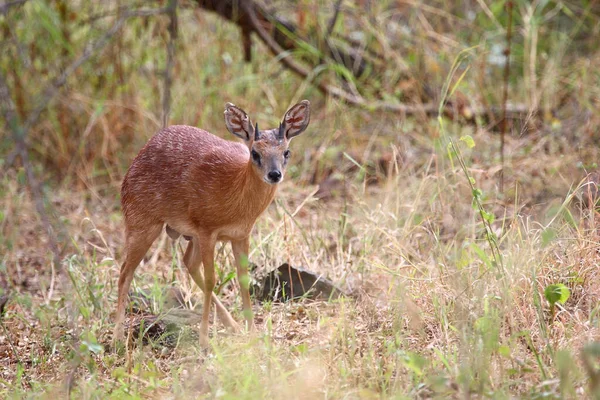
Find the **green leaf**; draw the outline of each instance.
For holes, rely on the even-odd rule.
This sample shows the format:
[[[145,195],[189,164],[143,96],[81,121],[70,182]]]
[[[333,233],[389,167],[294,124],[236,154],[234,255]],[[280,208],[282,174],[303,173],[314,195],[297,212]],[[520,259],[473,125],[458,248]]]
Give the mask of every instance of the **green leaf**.
[[[85,352],[90,352],[96,354],[101,354],[104,350],[102,345],[98,343],[96,338],[91,332],[84,336],[84,340],[83,338],[80,345],[80,351]]]
[[[563,284],[553,284],[546,287],[544,291],[544,295],[548,302],[552,305],[558,302],[558,303],[563,304],[567,301],[570,296],[570,290]]]
[[[460,141],[465,143],[465,144],[468,148],[472,148],[475,146],[475,142],[473,138],[469,135],[465,135],[460,138]]]
[[[103,352],[104,349],[102,345],[97,343],[87,343],[87,346],[89,350],[95,354],[99,354],[99,353]]]
[[[490,224],[494,222],[495,220],[495,215],[492,213],[488,212],[484,210],[481,210],[481,213],[484,220]]]
[[[235,271],[230,271],[223,279],[221,285],[222,286],[226,284],[232,280],[236,275]]]

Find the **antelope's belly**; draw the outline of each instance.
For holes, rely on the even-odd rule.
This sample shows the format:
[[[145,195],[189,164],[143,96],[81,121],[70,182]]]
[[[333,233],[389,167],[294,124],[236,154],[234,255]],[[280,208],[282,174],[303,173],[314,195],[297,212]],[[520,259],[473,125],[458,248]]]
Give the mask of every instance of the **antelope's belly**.
[[[217,233],[217,240],[222,241],[241,240],[247,238],[250,234],[252,230],[254,224],[245,224],[243,225],[238,224],[234,225],[223,226],[219,229]]]

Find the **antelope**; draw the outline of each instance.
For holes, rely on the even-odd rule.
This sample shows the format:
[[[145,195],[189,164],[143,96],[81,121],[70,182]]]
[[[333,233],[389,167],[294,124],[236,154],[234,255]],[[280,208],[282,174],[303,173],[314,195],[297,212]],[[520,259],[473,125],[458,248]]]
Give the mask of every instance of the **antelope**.
[[[227,141],[196,127],[176,125],[161,130],[150,139],[133,161],[123,180],[121,192],[121,202],[125,225],[126,255],[119,275],[116,320],[113,338],[116,343],[123,340],[126,299],[135,270],[166,224],[166,233],[175,240],[182,235],[189,240],[183,260],[191,277],[203,292],[204,303],[200,327],[200,344],[206,348],[209,343],[209,315],[213,301],[220,320],[230,329],[239,330],[238,325],[213,292],[215,284],[214,258],[216,241],[229,241],[232,247],[243,306],[243,312],[248,330],[255,330],[250,297],[247,271],[250,234],[257,219],[274,199],[278,183],[282,181],[290,156],[289,141],[306,130],[310,120],[310,102],[305,100],[288,109],[277,129],[259,131],[258,124],[253,125],[246,112],[230,103],[225,106],[225,125],[232,134],[242,139],[244,143]]]

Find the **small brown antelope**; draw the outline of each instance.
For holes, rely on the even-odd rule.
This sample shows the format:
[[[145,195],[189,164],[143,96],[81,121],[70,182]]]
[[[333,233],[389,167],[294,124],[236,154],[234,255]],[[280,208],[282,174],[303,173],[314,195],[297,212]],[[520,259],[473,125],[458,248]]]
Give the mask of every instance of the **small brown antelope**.
[[[287,111],[278,129],[259,131],[243,110],[230,103],[225,104],[225,124],[231,133],[244,140],[244,144],[224,140],[206,131],[190,126],[171,126],[160,131],[152,137],[133,161],[122,183],[121,200],[125,223],[126,241],[126,257],[121,269],[118,284],[118,298],[114,342],[122,341],[127,294],[136,268],[165,225],[170,238],[176,239],[183,234],[189,241],[183,260],[192,278],[204,293],[203,313],[200,328],[200,343],[208,346],[208,329],[211,300],[214,301],[219,317],[228,328],[237,329],[237,324],[215,295],[214,249],[217,241],[230,241],[234,255],[244,312],[249,329],[254,329],[247,273],[247,258],[249,247],[249,237],[256,220],[273,200],[278,182],[282,181],[290,155],[288,148],[290,140],[304,131],[310,121],[310,102],[305,99]],[[199,270],[203,263],[204,278]]]

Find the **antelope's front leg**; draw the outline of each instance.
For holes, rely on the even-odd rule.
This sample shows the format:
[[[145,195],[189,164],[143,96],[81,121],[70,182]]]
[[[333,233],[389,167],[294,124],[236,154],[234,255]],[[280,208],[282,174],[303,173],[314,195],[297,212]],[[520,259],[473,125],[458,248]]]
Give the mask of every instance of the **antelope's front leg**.
[[[243,314],[246,320],[248,329],[251,330],[256,330],[254,322],[252,307],[249,291],[250,281],[248,274],[248,269],[249,237],[238,241],[231,240],[233,254],[234,254],[237,273],[243,305]]]
[[[203,311],[200,329],[200,344],[204,347],[209,347],[209,338],[208,333],[209,329],[209,319],[211,308],[211,303],[215,282],[214,259],[214,254],[215,240],[207,237],[199,240],[201,258],[204,269],[204,298]]]

